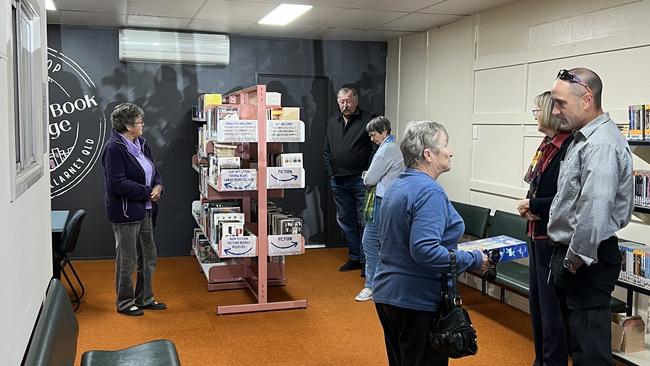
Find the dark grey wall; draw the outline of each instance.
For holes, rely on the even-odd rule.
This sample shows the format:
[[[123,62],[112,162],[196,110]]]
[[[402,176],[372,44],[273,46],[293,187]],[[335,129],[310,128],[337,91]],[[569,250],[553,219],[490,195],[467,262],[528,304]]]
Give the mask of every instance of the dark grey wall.
[[[384,112],[386,44],[381,42],[295,40],[231,37],[231,57],[229,66],[166,65],[155,63],[125,63],[118,60],[118,34],[116,30],[94,29],[60,26],[48,26],[48,46],[60,53],[49,52],[54,65],[62,59],[63,68],[55,75],[55,69],[50,68],[50,104],[74,98],[68,88],[54,83],[72,82],[75,88],[82,88],[77,94],[96,95],[96,109],[75,115],[80,134],[97,133],[103,116],[105,135],[110,132],[110,112],[117,103],[129,101],[142,105],[146,113],[145,137],[149,143],[164,181],[166,193],[161,201],[156,236],[159,256],[188,255],[194,222],[190,215],[190,205],[198,196],[198,176],[191,168],[190,164],[197,140],[196,124],[190,120],[190,110],[201,92],[224,92],[256,84],[258,79],[273,80],[273,75],[286,76],[325,77],[329,86],[329,99],[317,101],[319,110],[326,109],[328,115],[335,111],[335,90],[346,84],[355,84],[361,92],[361,107],[379,114]],[[77,184],[52,199],[52,209],[85,209],[88,213],[74,257],[114,257],[114,243],[112,231],[104,212],[104,181],[100,158]],[[313,138],[299,150],[312,152],[310,156],[317,156],[322,150],[322,139],[315,143]],[[75,136],[70,133],[55,140],[51,137],[51,148],[70,146],[62,143],[65,138],[70,139]],[[82,69],[92,82],[84,84],[69,68]],[[50,107],[50,123],[60,123],[65,116],[54,116]],[[307,176],[314,169],[323,169],[321,164],[306,165]],[[53,180],[60,175],[60,169],[51,164]],[[302,200],[300,195],[291,195],[292,199]],[[54,193],[59,188],[52,183]]]

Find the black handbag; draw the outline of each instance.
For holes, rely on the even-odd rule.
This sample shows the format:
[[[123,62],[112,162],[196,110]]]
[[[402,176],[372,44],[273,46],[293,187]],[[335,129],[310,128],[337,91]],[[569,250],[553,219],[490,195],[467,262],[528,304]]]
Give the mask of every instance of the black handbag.
[[[456,266],[456,255],[455,251],[450,251],[450,270],[449,275],[451,275],[454,298],[450,296],[447,284],[448,274],[446,273],[442,275],[441,298],[442,300],[439,308],[438,315],[434,321],[429,332],[429,346],[437,353],[452,358],[459,358],[476,354],[478,349],[476,332],[472,325],[469,315],[466,310],[462,308],[462,300],[458,294]]]

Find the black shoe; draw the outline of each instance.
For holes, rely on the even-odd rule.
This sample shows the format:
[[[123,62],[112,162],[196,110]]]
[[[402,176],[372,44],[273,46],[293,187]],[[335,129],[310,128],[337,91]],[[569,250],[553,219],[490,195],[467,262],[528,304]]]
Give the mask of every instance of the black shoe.
[[[130,316],[139,316],[144,314],[144,311],[140,308],[134,305],[133,305],[125,309],[119,310],[118,309],[118,313],[124,314]]]
[[[349,260],[339,268],[340,273],[341,272],[345,272],[360,269],[362,268],[361,263],[357,260]]]
[[[147,305],[141,306],[140,308],[148,310],[165,310],[166,308],[166,304],[164,303],[160,303],[156,301],[153,301],[153,302]]]

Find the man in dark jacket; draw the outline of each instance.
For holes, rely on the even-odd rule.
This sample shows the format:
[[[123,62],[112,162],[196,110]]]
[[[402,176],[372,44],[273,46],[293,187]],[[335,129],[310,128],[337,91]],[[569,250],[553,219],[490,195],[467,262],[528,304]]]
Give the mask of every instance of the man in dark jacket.
[[[104,169],[106,191],[105,196],[106,211],[114,232],[116,243],[116,306],[119,313],[132,316],[143,315],[143,309],[156,310],[164,310],[167,306],[154,300],[152,288],[152,278],[155,270],[157,258],[152,222],[155,221],[156,203],[160,198],[163,190],[162,180],[149,148],[142,136],[144,123],[144,112],[139,106],[129,103],[117,105],[111,115],[111,119],[113,127],[112,136],[105,145],[102,158]],[[132,275],[137,266],[137,281],[134,292],[132,281]]]
[[[337,221],[346,238],[349,250],[349,260],[339,268],[339,271],[348,271],[362,268],[361,264],[363,257],[361,246],[361,239],[363,231],[362,212],[366,189],[360,174],[367,169],[371,160],[373,151],[373,145],[365,130],[366,124],[376,115],[358,108],[358,94],[354,89],[345,87],[339,90],[337,100],[340,112],[328,121],[324,150],[324,162],[326,171],[330,179],[330,183],[335,202],[337,214]]]

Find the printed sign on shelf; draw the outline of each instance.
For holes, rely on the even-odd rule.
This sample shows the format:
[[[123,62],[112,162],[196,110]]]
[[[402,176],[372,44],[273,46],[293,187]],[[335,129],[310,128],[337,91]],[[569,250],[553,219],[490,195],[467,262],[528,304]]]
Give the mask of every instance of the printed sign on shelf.
[[[218,191],[252,191],[257,189],[257,171],[254,169],[222,169],[218,177],[219,182],[218,187]]]
[[[267,189],[281,189],[300,188],[304,188],[305,184],[304,180],[305,172],[303,168],[295,167],[267,167]]]
[[[299,120],[267,120],[267,142],[305,142],[305,127],[303,122]]]
[[[300,234],[294,234],[290,235],[268,235],[268,256],[291,255],[297,255],[304,254],[304,240]]]
[[[214,248],[220,258],[241,257],[253,257],[257,256],[257,236],[224,236],[219,242],[217,248]]]
[[[217,122],[217,142],[257,142],[258,138],[257,120],[221,120]]]

